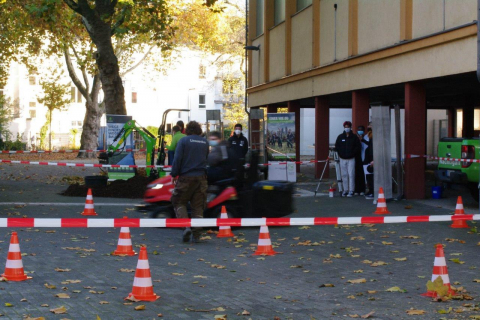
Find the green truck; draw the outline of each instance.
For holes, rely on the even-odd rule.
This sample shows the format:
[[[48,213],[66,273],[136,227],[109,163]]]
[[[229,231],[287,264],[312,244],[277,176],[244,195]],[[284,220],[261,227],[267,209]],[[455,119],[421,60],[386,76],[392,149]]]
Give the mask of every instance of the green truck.
[[[438,168],[436,171],[436,178],[443,183],[450,184],[463,184],[467,186],[473,198],[478,202],[479,200],[479,191],[478,187],[479,183],[479,163],[475,163],[458,160],[451,160],[441,159],[439,161]],[[442,158],[463,159],[480,159],[480,142],[478,138],[442,138],[438,145],[438,157]]]

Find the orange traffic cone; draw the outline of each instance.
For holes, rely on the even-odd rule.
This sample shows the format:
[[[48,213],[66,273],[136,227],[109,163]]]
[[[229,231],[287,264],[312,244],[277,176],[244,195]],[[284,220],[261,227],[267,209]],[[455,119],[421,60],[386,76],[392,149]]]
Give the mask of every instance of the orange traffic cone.
[[[23,263],[22,261],[20,248],[18,239],[17,232],[12,232],[10,243],[9,250],[6,263],[5,273],[0,276],[4,278],[9,281],[23,281],[32,278],[27,276],[24,272]]]
[[[112,254],[113,255],[119,255],[123,256],[124,255],[131,256],[136,255],[136,253],[133,249],[130,233],[129,227],[121,227],[119,239],[118,241],[117,248]],[[124,217],[124,219],[128,218],[129,217]]]
[[[231,230],[231,227],[229,226],[219,226],[219,233],[217,234],[217,238],[223,238],[230,237],[234,237],[234,235]],[[227,211],[225,206],[222,206],[221,215],[221,219],[228,219]]]
[[[378,197],[377,208],[374,214],[389,214],[392,212],[388,211],[385,198],[384,191],[382,187],[380,187]]]
[[[443,281],[443,284],[449,288],[449,294],[456,294],[450,287],[450,283],[444,252],[442,244],[437,244],[433,270],[431,281],[433,282],[439,277],[441,277]],[[431,297],[435,298],[438,294],[434,291],[429,291],[426,293],[422,294],[422,296]]]
[[[92,193],[91,189],[89,188],[87,193],[84,211],[80,214],[82,215],[89,216],[96,216],[97,214],[94,209],[94,205]]]
[[[458,196],[455,213],[454,212],[454,216],[458,216],[465,215],[462,198],[461,196]],[[470,228],[465,220],[454,220],[452,224],[449,226],[452,228]]]
[[[274,251],[272,246],[268,228],[267,226],[261,226],[260,231],[257,249],[254,255],[276,255],[276,252]]]
[[[133,298],[142,301],[154,301],[160,298],[160,296],[158,296],[153,292],[153,288],[147,253],[146,247],[141,247],[140,253],[134,280],[133,287],[132,291],[126,299]]]

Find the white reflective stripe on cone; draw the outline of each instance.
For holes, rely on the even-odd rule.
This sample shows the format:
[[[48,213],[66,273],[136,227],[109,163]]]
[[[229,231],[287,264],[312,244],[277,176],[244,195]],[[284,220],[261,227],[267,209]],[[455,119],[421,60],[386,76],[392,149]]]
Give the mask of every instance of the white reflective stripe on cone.
[[[382,193],[378,195],[378,199],[385,199],[384,193]]]
[[[378,205],[377,206],[378,208],[382,208],[387,207],[385,202],[379,202],[377,203]]]
[[[461,204],[457,204],[456,207],[456,209],[464,209],[463,205]]]
[[[133,286],[136,287],[152,287],[152,281],[150,277],[146,278],[141,278],[135,277],[134,279]]]
[[[149,269],[149,264],[148,260],[138,260],[137,267],[137,269]]]
[[[228,217],[227,213],[221,213],[221,218],[223,219],[227,219]]]
[[[260,233],[268,233],[268,227],[266,226],[261,226],[260,231]]]
[[[7,260],[6,264],[6,268],[16,269],[21,268],[23,268],[23,265],[22,260]]]
[[[118,245],[123,246],[132,246],[132,242],[131,239],[121,239],[121,237],[118,241]]]
[[[121,227],[120,233],[130,233],[129,227]]]
[[[445,257],[435,257],[434,262],[434,266],[446,266],[446,261]]]
[[[231,229],[230,226],[221,226],[220,225],[219,230],[224,230]]]
[[[258,241],[258,245],[261,246],[271,245],[271,240],[269,239],[259,239]]]
[[[450,284],[449,278],[448,274],[446,275],[432,275],[432,280],[430,281],[434,282],[439,276],[442,278],[443,284]]]
[[[91,195],[87,195],[86,200],[93,200],[93,196]]]
[[[92,204],[85,204],[85,209],[94,209],[94,205]]]
[[[19,244],[10,244],[9,247],[9,252],[20,252],[20,248]]]

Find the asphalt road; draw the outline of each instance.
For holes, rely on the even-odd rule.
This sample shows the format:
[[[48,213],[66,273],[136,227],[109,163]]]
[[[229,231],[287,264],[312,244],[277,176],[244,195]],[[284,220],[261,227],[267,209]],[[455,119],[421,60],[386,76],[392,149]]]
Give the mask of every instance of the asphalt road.
[[[109,319],[153,319],[161,313],[165,319],[213,319],[215,315],[227,315],[229,319],[338,319],[365,315],[373,311],[372,319],[440,318],[461,319],[480,314],[477,307],[480,283],[472,282],[478,278],[478,251],[479,235],[466,229],[453,229],[443,223],[428,223],[349,226],[325,226],[270,228],[271,238],[279,254],[272,257],[252,257],[258,237],[258,228],[234,229],[237,240],[216,239],[214,234],[206,234],[206,244],[182,244],[180,229],[131,229],[134,246],[147,245],[155,292],[162,297],[154,302],[129,302],[123,300],[132,289],[134,273],[118,271],[122,269],[135,270],[138,257],[118,257],[109,255],[116,247],[119,229],[15,229],[19,235],[25,269],[33,279],[22,282],[0,282],[0,313],[7,319],[19,319],[26,315],[51,319]],[[80,217],[83,199],[63,197],[57,194],[67,187],[61,181],[63,176],[92,174],[91,169],[20,166],[0,165],[0,202],[34,202],[53,203],[48,205],[0,205],[0,217]],[[372,202],[359,197],[349,199],[305,196],[296,198],[296,210],[291,217],[371,216],[375,208]],[[421,296],[431,275],[437,242],[444,244],[451,283],[464,287],[475,300],[435,302]],[[441,204],[426,201],[418,202],[405,201],[388,203],[389,209],[396,215],[451,214],[456,199],[452,196]],[[132,209],[132,200],[94,198],[99,218],[128,217],[145,217]],[[0,229],[0,258],[6,260],[11,229]],[[411,316],[405,312],[411,308],[425,311],[424,316]],[[62,306],[67,309],[67,314],[55,315],[48,310]],[[65,292],[70,298],[62,300],[54,295]],[[385,290],[397,286],[404,292],[389,292]],[[439,310],[451,308],[450,314],[438,314]],[[364,283],[352,284],[347,281],[365,279]],[[135,311],[137,305],[145,305],[145,310]],[[56,272],[55,268],[70,269],[66,272]],[[477,212],[470,206],[467,213]],[[250,315],[240,315],[246,309]],[[459,259],[457,264],[448,259]],[[323,287],[326,283],[335,287]],[[13,307],[4,307],[9,302]]]

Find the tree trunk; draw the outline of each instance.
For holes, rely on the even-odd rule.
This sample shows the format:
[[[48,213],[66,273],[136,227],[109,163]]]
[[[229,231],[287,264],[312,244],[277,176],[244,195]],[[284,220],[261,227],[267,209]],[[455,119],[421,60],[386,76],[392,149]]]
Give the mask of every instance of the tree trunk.
[[[100,126],[100,121],[102,116],[102,112],[100,108],[97,100],[86,101],[86,111],[84,120],[83,129],[81,136],[80,143],[81,143],[80,148],[82,150],[96,150],[98,146],[98,138]],[[78,154],[78,158],[96,158],[97,154],[96,152],[82,152]]]
[[[90,18],[84,18],[83,21],[93,41],[97,48],[97,54],[95,56],[104,94],[105,108],[107,114],[112,114],[127,115],[124,95],[125,94],[121,76],[119,71],[118,60],[115,54],[111,38],[111,27],[100,19]]]

